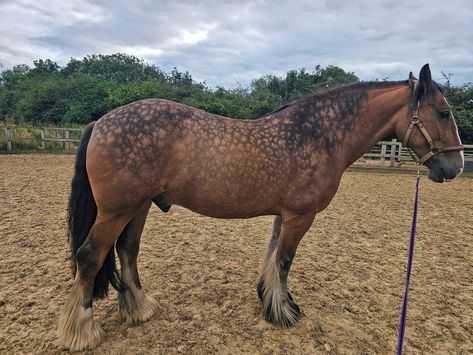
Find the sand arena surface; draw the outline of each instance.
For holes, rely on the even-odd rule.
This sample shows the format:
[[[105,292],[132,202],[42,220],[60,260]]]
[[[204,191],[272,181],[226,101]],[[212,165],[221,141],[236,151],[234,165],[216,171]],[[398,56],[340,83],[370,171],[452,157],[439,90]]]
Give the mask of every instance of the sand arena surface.
[[[166,215],[153,206],[143,234],[139,265],[144,290],[160,302],[161,312],[147,323],[131,326],[119,321],[115,290],[108,299],[95,302],[95,317],[106,332],[106,340],[93,352],[115,354],[183,353],[340,354],[374,354],[395,353],[399,317],[402,299],[415,180],[413,175],[349,172],[344,175],[339,191],[329,207],[316,217],[314,224],[301,242],[289,278],[289,288],[305,315],[296,326],[285,330],[274,327],[260,318],[256,286],[259,264],[272,228],[272,216],[243,220],[218,220],[201,216],[176,206]],[[66,208],[73,165],[73,156],[36,155],[0,156],[0,353],[63,353],[54,343],[59,307],[63,304],[72,283],[65,226]],[[410,303],[405,347],[406,353],[443,353],[464,354],[473,353],[473,180],[460,178],[448,184],[436,184],[422,178],[417,241],[411,284]]]

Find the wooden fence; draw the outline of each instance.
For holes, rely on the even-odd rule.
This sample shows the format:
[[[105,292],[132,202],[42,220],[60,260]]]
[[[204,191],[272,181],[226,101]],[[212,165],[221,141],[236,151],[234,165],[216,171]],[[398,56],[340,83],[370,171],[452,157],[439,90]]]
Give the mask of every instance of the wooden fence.
[[[46,150],[48,142],[55,142],[55,149],[61,148],[66,152],[71,153],[75,153],[76,146],[79,144],[83,129],[79,128],[35,128],[13,127],[7,126],[2,128],[3,132],[3,141],[7,152],[12,152],[28,150],[28,151],[35,150]],[[18,133],[18,130],[23,130],[27,132],[22,134]],[[2,137],[0,137],[0,144],[2,141]],[[17,136],[15,136],[15,132],[17,132]],[[27,148],[23,147],[27,144]],[[32,134],[31,131],[35,131]]]
[[[19,137],[15,137],[13,132],[16,132],[23,127],[11,127],[7,126],[2,128],[4,136],[0,135],[0,150],[6,150],[8,152],[12,152],[28,150],[47,151],[60,149],[61,151],[74,154],[82,135],[83,129],[77,128],[37,128],[29,130],[34,130],[34,134]],[[361,157],[354,165],[357,166],[367,166],[381,168],[398,168],[403,167],[412,163],[412,159],[406,148],[399,142],[395,139],[388,141],[380,141],[368,152]],[[465,171],[473,171],[473,145],[465,145],[465,149],[464,153],[465,159]],[[28,149],[21,149],[21,142],[29,141]],[[48,146],[48,142],[54,143],[54,149]],[[6,143],[3,147],[1,143]]]
[[[65,128],[41,128],[41,134],[40,149],[45,149],[45,144],[47,141],[58,142],[63,142],[65,150],[69,152],[74,151],[75,153],[75,149],[72,149],[72,144],[80,144],[80,138],[82,137],[83,129]],[[47,135],[48,132],[54,132],[54,131],[58,132],[62,132],[62,138],[52,137]],[[71,132],[80,132],[79,137],[75,139],[71,138]]]
[[[354,165],[363,167],[366,166],[376,167],[381,169],[388,168],[401,168],[414,165],[412,158],[407,148],[403,147],[401,142],[398,142],[395,138],[391,141],[381,141],[375,144],[375,146],[367,153],[362,156]],[[465,165],[464,172],[473,172],[473,145],[464,145],[465,149],[464,151]]]
[[[361,159],[361,161],[365,161],[368,159],[375,160],[379,160],[379,164],[381,167],[385,167],[388,161],[390,167],[398,167],[401,165],[402,161],[407,159],[406,154],[407,152],[404,148],[404,155],[403,153],[402,144],[395,139],[390,140],[392,141],[381,141],[376,144],[368,153],[365,153]]]

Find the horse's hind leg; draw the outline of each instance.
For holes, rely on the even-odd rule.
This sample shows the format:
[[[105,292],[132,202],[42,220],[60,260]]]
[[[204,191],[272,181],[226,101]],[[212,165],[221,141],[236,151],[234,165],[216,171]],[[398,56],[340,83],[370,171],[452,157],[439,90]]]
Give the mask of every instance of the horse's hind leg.
[[[263,265],[259,284],[258,285],[258,294],[262,304],[262,314],[266,320],[286,328],[287,327],[295,324],[300,317],[300,310],[288,291],[287,284],[287,277],[300,240],[309,228],[312,223],[315,213],[311,212],[303,215],[292,216],[287,218],[282,222],[280,217],[276,217],[273,229],[273,235],[269,244],[267,254]]]
[[[118,301],[119,299],[119,310],[121,318],[132,323],[149,320],[156,312],[158,308],[158,304],[153,298],[146,295],[142,289],[137,268],[137,258],[139,250],[140,239],[150,206],[148,202],[129,222],[120,236],[116,246],[121,265],[121,272],[123,284],[123,290],[119,292]]]
[[[59,320],[58,335],[59,344],[60,344],[72,350],[92,349],[98,345],[103,335],[103,331],[93,318],[92,302],[97,273],[101,268],[107,255],[119,236],[128,220],[122,216],[116,217],[105,218],[99,213],[96,220],[84,242],[78,250],[76,258],[77,268],[76,276],[70,296],[62,310]]]

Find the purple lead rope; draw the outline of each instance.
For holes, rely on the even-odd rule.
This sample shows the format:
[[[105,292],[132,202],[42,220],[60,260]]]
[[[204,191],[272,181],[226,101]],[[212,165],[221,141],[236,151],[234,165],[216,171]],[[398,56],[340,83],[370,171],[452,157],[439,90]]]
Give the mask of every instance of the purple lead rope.
[[[410,277],[412,266],[414,250],[415,236],[417,219],[418,201],[419,186],[420,180],[419,170],[417,174],[414,208],[412,224],[410,238],[406,278],[405,293],[400,322],[398,342],[397,355],[401,355],[402,353],[404,337],[407,318],[408,298],[408,294]]]

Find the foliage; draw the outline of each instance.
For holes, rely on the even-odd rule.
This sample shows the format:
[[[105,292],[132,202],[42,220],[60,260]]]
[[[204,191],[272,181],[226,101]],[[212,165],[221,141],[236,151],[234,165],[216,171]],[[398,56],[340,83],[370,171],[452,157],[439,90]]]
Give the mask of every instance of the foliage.
[[[308,93],[310,89],[315,89],[321,87],[327,87],[360,81],[354,73],[346,72],[341,68],[334,66],[330,66],[323,68],[318,64],[313,73],[308,73],[305,68],[288,71],[284,77],[278,77],[271,74],[254,80],[251,84],[251,93],[254,97],[258,113],[263,114],[289,102],[297,97]]]
[[[305,69],[291,70],[281,77],[270,74],[253,80],[249,86],[230,89],[219,87],[212,89],[202,83],[196,82],[188,72],[181,72],[175,67],[169,74],[133,56],[118,53],[110,55],[90,55],[80,60],[72,58],[63,68],[50,59],[41,59],[34,61],[33,66],[19,65],[0,72],[0,121],[8,120],[23,124],[83,125],[98,118],[114,108],[143,98],[162,98],[181,102],[220,115],[246,119],[252,119],[266,114],[315,88],[326,87],[360,81],[356,75],[336,66],[322,67],[318,65],[311,72]],[[473,143],[473,84],[468,84],[458,87],[452,86],[446,76],[445,94],[454,107],[462,139],[468,143]]]
[[[458,87],[451,86],[449,81],[443,88],[445,95],[454,110],[454,114],[459,130],[460,135],[462,142],[472,144],[473,142],[473,83],[469,83]]]
[[[117,83],[125,83],[155,79],[158,80],[166,80],[166,75],[161,70],[154,66],[146,63],[142,60],[136,57],[120,53],[109,55],[90,55],[80,60],[72,58],[66,66],[61,70],[61,74],[67,78],[73,78],[79,75],[87,75],[106,80],[113,81]]]

